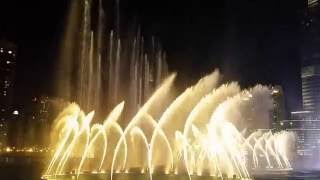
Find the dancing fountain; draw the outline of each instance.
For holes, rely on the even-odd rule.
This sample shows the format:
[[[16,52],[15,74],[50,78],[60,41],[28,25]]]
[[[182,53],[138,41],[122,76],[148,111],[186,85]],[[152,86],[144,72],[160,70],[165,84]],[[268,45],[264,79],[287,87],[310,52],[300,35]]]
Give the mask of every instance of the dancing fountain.
[[[133,32],[123,33],[123,39],[120,35],[118,20],[115,26],[117,30],[108,30],[105,25],[106,18],[105,15],[104,5],[102,0],[72,0],[70,4],[70,11],[67,19],[57,71],[57,90],[59,95],[69,101],[76,101],[86,112],[95,109],[97,117],[104,117],[107,110],[111,109],[121,100],[126,99],[126,112],[123,114],[129,118],[133,116],[168,74],[168,69],[166,61],[166,53],[162,50],[161,45],[155,37],[148,39],[143,37],[140,28],[132,29]],[[101,110],[100,107],[106,107]],[[129,122],[123,122],[124,125]],[[124,81],[128,83],[121,83]]]
[[[91,123],[94,115],[93,111],[87,114],[81,110],[79,106],[74,103],[70,104],[56,119],[52,138],[56,140],[55,153],[43,177],[52,178],[62,177],[69,173],[78,178],[84,177],[87,173],[106,174],[111,180],[121,174],[131,173],[138,174],[144,174],[144,178],[152,179],[156,175],[182,175],[190,179],[203,176],[229,178],[236,177],[249,180],[251,170],[265,168],[287,169],[291,167],[289,155],[294,138],[294,134],[284,131],[275,133],[256,131],[248,135],[245,131],[240,131],[241,126],[254,127],[247,119],[251,117],[262,117],[254,122],[263,121],[264,116],[268,116],[270,109],[266,104],[273,103],[270,96],[271,90],[267,87],[258,85],[250,89],[241,91],[237,83],[224,84],[217,88],[220,73],[216,71],[200,80],[197,84],[187,89],[174,100],[163,112],[159,119],[154,119],[153,114],[159,108],[158,104],[166,100],[175,79],[175,74],[169,76],[140,109],[124,129],[119,125],[118,121],[125,106],[124,101],[117,105],[102,123]],[[258,103],[263,105],[260,107],[251,107]]]
[[[252,173],[258,170],[275,169],[291,169],[290,154],[295,137],[293,133],[285,131],[277,132],[254,130],[269,127],[270,123],[270,113],[272,106],[271,90],[267,86],[257,85],[250,89],[240,89],[239,85],[235,82],[220,85],[220,75],[217,70],[201,79],[193,86],[188,88],[172,101],[173,94],[172,89],[176,74],[168,75],[165,54],[158,43],[152,37],[150,49],[145,45],[145,41],[139,30],[134,37],[126,41],[120,38],[119,32],[111,30],[107,38],[104,34],[105,28],[103,24],[105,15],[101,0],[97,1],[98,14],[93,16],[92,8],[95,1],[91,0],[73,0],[65,34],[58,76],[59,89],[66,99],[73,103],[66,107],[55,120],[52,132],[52,141],[54,153],[42,178],[49,179],[165,179],[224,179],[233,178],[250,179]],[[109,109],[110,112],[103,121],[99,121]],[[108,42],[102,41],[106,38]]]

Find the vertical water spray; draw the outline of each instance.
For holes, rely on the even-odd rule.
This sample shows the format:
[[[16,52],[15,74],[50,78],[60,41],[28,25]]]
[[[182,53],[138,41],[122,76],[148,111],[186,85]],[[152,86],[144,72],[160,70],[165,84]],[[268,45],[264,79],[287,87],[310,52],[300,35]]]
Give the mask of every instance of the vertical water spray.
[[[294,141],[294,134],[285,131],[277,133],[256,131],[246,137],[238,128],[242,126],[235,126],[238,120],[244,120],[246,116],[255,117],[252,113],[270,112],[267,98],[265,107],[255,112],[245,111],[256,106],[255,101],[262,100],[270,93],[261,86],[246,90],[240,91],[239,86],[235,83],[223,85],[216,89],[212,90],[220,76],[216,72],[201,80],[194,86],[186,90],[173,101],[163,113],[158,122],[151,116],[155,115],[159,102],[164,100],[170,91],[175,75],[168,77],[131,120],[123,131],[118,121],[124,106],[124,102],[116,106],[102,125],[98,123],[90,125],[93,115],[93,111],[86,116],[74,103],[69,107],[58,117],[56,130],[61,132],[55,154],[49,164],[46,175],[60,175],[75,170],[79,178],[84,171],[101,171],[110,173],[112,180],[114,173],[124,173],[129,172],[147,174],[151,180],[154,173],[173,174],[177,175],[188,174],[190,179],[194,176],[200,176],[207,175],[219,177],[231,177],[235,175],[241,178],[250,178],[250,171],[255,169],[268,168],[286,169],[291,167],[289,152]]]
[[[218,70],[199,80],[197,84],[187,89],[165,108],[161,105],[168,103],[171,88],[176,75],[171,75],[161,84],[162,80],[167,74],[166,53],[161,49],[161,45],[151,38],[151,47],[147,46],[149,38],[144,38],[139,27],[135,36],[124,40],[120,35],[119,0],[116,1],[116,14],[115,31],[105,29],[102,0],[98,0],[98,19],[94,20],[93,16],[95,12],[92,0],[73,1],[70,22],[74,23],[67,30],[65,42],[73,38],[75,43],[66,45],[73,52],[65,56],[66,71],[61,76],[68,74],[64,83],[70,101],[77,101],[84,110],[73,103],[57,117],[53,135],[57,140],[54,146],[55,151],[46,171],[46,175],[58,175],[75,172],[79,178],[83,173],[90,171],[101,171],[109,173],[112,179],[114,173],[122,173],[131,171],[137,173],[147,173],[152,180],[152,173],[175,174],[188,174],[190,179],[196,175],[201,176],[205,174],[218,177],[231,177],[235,175],[241,178],[250,178],[249,172],[252,168],[291,168],[289,153],[294,136],[291,132],[274,133],[257,131],[247,135],[241,132],[244,128],[253,129],[260,128],[259,124],[267,125],[269,121],[269,111],[272,104],[268,87],[258,85],[250,89],[240,90],[239,86],[235,83],[218,86],[219,75]],[[86,113],[97,109],[99,118],[110,109],[113,109],[103,122],[91,124],[94,112]],[[123,98],[127,101],[125,108],[123,102],[118,104]],[[108,36],[108,42],[104,41],[104,33]],[[251,123],[255,121],[264,122],[257,124]],[[125,123],[119,121],[124,118]],[[154,95],[150,93],[155,89]]]

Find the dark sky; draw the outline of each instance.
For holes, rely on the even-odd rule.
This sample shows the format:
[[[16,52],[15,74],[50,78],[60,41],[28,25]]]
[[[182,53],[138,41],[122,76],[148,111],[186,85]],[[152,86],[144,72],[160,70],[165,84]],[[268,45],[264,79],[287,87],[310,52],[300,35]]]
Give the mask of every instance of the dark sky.
[[[301,95],[300,91],[300,56],[299,52],[301,37],[300,32],[301,12],[304,5],[303,0],[224,0],[217,1],[187,0],[164,0],[160,1],[144,0],[120,0],[121,28],[125,27],[127,22],[136,17],[146,35],[154,35],[159,38],[168,54],[169,68],[179,73],[180,83],[190,83],[194,81],[215,68],[221,69],[226,80],[238,80],[243,88],[259,83],[266,84],[281,84],[285,90],[288,107],[292,110],[299,108]],[[53,95],[54,66],[57,55],[58,46],[63,27],[69,0],[40,1],[2,0],[0,7],[0,37],[6,37],[19,45],[16,82],[18,88],[16,96],[25,98],[34,95],[44,94]]]

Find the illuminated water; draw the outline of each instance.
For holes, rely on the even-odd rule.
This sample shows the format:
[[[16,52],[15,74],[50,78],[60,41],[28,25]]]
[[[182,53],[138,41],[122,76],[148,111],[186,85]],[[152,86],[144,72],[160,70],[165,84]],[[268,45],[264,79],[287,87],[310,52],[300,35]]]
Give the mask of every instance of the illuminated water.
[[[317,171],[308,171],[306,172],[286,172],[270,175],[263,175],[251,177],[254,179],[257,180],[289,180],[287,179],[294,180],[316,180],[320,179],[320,173]],[[139,174],[118,174],[114,176],[114,179],[121,180],[125,180],[142,179],[140,180],[148,179],[148,176]],[[111,177],[107,174],[85,174],[87,175],[83,175],[79,176],[79,179],[88,180],[107,180]],[[161,175],[157,176],[153,176],[155,180],[177,180],[175,179],[184,180],[188,180],[189,178],[188,176],[184,175]],[[208,176],[195,176],[191,179],[198,180],[217,180],[222,178],[216,178]],[[72,177],[76,178],[77,177],[73,175],[68,175],[64,176],[59,176],[59,179],[66,179],[64,180],[72,179]],[[232,179],[234,178],[230,178],[228,179]]]
[[[109,179],[198,179],[233,178],[250,179],[255,172],[265,172],[291,170],[291,158],[294,146],[295,134],[286,131],[274,132],[257,129],[270,128],[271,120],[270,114],[273,104],[269,87],[257,85],[249,89],[241,89],[236,82],[221,84],[219,71],[217,70],[200,79],[197,83],[181,92],[172,102],[170,97],[174,95],[172,89],[177,74],[167,75],[165,55],[152,37],[152,47],[150,51],[145,50],[144,39],[139,32],[129,41],[123,41],[118,31],[111,31],[107,36],[108,41],[103,41],[104,37],[104,12],[102,6],[102,0],[98,1],[98,18],[95,26],[92,9],[93,1],[87,0],[78,1],[74,0],[72,5],[65,39],[66,43],[61,65],[64,72],[60,74],[59,90],[66,94],[68,100],[75,101],[62,111],[55,121],[52,133],[52,139],[54,152],[44,174],[46,178]],[[73,38],[73,30],[77,30],[81,33]],[[108,111],[105,109],[110,109],[109,115],[104,116]],[[165,76],[168,77],[161,83]]]
[[[166,61],[166,54],[162,49],[161,45],[155,37],[143,38],[140,28],[134,29],[121,35],[118,30],[112,30],[112,25],[106,24],[107,20],[103,6],[106,2],[101,0],[72,0],[70,3],[70,11],[66,23],[59,61],[57,66],[56,85],[59,96],[63,97],[68,100],[77,102],[85,111],[95,110],[96,114],[99,118],[104,117],[109,110],[122,100],[126,100],[126,111],[124,115],[130,117],[138,110],[161,82],[168,74],[168,69]],[[119,25],[113,25],[118,27]]]
[[[117,122],[125,106],[124,101],[117,105],[103,122],[91,124],[94,112],[86,114],[75,104],[71,104],[58,116],[53,134],[56,140],[56,150],[45,174],[50,175],[61,175],[72,172],[77,176],[84,172],[108,172],[111,179],[114,174],[131,172],[148,174],[149,179],[153,179],[153,174],[170,174],[194,176],[232,177],[249,178],[251,169],[291,169],[290,154],[295,137],[293,133],[284,131],[275,133],[259,131],[255,131],[249,134],[242,131],[242,127],[252,127],[256,126],[245,120],[254,117],[261,117],[253,122],[261,121],[270,111],[268,104],[272,102],[270,95],[272,91],[266,87],[259,85],[247,90],[240,90],[239,86],[234,83],[217,86],[220,74],[216,71],[201,79],[193,86],[187,89],[182,93],[167,107],[162,110],[162,114],[159,119],[153,119],[154,110],[160,111],[158,104],[166,100],[175,79],[175,75],[169,76],[144,105],[140,109],[124,129]],[[257,100],[261,106],[256,105]],[[241,126],[242,122],[247,124]]]

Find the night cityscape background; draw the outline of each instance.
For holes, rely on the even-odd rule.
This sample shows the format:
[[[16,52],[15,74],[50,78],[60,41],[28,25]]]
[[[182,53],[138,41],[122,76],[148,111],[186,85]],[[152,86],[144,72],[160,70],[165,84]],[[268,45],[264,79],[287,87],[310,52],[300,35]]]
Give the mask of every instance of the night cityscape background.
[[[268,128],[274,131],[281,130],[290,130],[297,133],[296,156],[308,162],[310,167],[319,168],[320,156],[320,117],[318,113],[320,106],[320,1],[316,0],[270,0],[266,1],[252,0],[197,1],[193,0],[183,1],[172,1],[120,0],[118,7],[116,2],[110,1],[104,3],[106,15],[107,29],[115,29],[125,40],[130,38],[129,31],[138,28],[147,37],[154,37],[161,42],[161,47],[166,53],[166,62],[168,66],[168,72],[175,72],[179,74],[176,85],[178,92],[193,84],[201,77],[217,68],[223,75],[223,82],[239,81],[241,88],[253,87],[256,83],[272,87],[272,97],[274,101],[274,107],[271,113],[272,124]],[[70,1],[58,0],[53,2],[5,0],[0,6],[0,160],[1,168],[11,168],[10,163],[14,164],[15,156],[11,157],[10,152],[21,153],[31,159],[22,162],[19,166],[30,161],[35,157],[46,159],[46,154],[50,152],[50,131],[54,119],[63,108],[67,102],[58,90],[56,77],[59,70],[58,61],[60,57],[63,33],[66,29]],[[41,155],[31,155],[27,153],[36,153]],[[317,156],[318,164],[313,160]],[[8,179],[5,173],[3,179]],[[14,179],[24,179],[18,176]],[[37,176],[38,170],[33,175]]]

